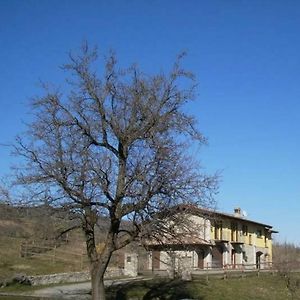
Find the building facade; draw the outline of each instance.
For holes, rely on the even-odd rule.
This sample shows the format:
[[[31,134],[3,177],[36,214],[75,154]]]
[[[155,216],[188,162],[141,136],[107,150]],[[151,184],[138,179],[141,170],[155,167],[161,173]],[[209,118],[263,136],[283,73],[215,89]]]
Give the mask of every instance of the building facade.
[[[190,269],[204,269],[223,268],[234,269],[238,268],[253,269],[257,268],[262,269],[271,267],[272,261],[272,233],[277,232],[272,229],[272,226],[247,219],[242,213],[240,208],[236,208],[233,214],[229,214],[196,208],[190,208],[181,207],[179,213],[185,214],[186,218],[193,221],[197,226],[197,232],[193,234],[187,232],[183,235],[184,237],[180,242],[176,239],[170,239],[161,244],[151,243],[148,244],[148,269],[154,271],[162,271]]]

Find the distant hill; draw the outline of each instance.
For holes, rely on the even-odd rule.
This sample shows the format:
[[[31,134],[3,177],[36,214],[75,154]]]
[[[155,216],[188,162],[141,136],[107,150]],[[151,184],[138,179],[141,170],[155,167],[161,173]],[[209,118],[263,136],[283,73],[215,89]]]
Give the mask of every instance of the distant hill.
[[[64,230],[79,223],[77,219],[69,219],[62,214],[46,207],[27,207],[13,206],[1,203],[0,208],[0,281],[2,281],[17,273],[36,274],[44,274],[62,272],[79,271],[87,268],[87,258],[85,254],[85,242],[81,230],[77,229],[62,236],[58,235]],[[21,257],[22,244],[27,246],[29,252],[31,245],[35,245],[36,249],[39,249],[36,254]],[[52,245],[52,248],[44,248],[47,246]],[[52,249],[56,248],[55,253]]]
[[[16,206],[0,203],[0,282],[16,274],[24,273],[28,275],[46,274],[64,272],[68,272],[88,270],[88,259],[86,253],[86,247],[84,237],[80,228],[73,230],[62,235],[60,233],[73,226],[80,225],[80,221],[76,215],[68,215],[66,212],[46,206],[30,207]],[[108,225],[108,220],[102,217],[96,230],[97,244],[101,245]],[[111,259],[111,265],[118,266],[123,256],[122,250]]]

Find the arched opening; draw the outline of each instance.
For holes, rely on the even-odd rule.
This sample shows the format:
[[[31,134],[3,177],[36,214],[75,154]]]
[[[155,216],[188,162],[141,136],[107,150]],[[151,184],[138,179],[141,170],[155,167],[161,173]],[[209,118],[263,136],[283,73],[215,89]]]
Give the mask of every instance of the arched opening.
[[[260,251],[256,252],[256,268],[259,269],[261,268],[261,255],[264,254]]]
[[[212,248],[212,267],[215,268],[222,268],[223,266],[223,249],[221,245],[217,245]]]
[[[234,268],[235,270],[236,266],[236,251],[237,250],[233,249],[231,251],[231,260],[232,268]]]

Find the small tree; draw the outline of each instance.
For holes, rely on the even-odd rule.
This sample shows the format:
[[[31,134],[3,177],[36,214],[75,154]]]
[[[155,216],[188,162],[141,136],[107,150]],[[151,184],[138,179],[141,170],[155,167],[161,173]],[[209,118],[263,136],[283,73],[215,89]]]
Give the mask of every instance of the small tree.
[[[103,277],[113,252],[125,246],[143,234],[150,235],[146,228],[157,228],[157,213],[175,205],[189,202],[207,204],[212,198],[216,178],[201,174],[199,166],[188,156],[188,146],[193,142],[202,143],[206,140],[197,129],[195,119],[183,111],[184,105],[193,99],[195,86],[193,75],[181,68],[179,63],[180,57],[169,74],[145,75],[134,65],[127,69],[118,69],[115,54],[110,54],[104,61],[103,75],[99,75],[97,49],[89,50],[85,44],[80,55],[70,55],[70,63],[62,67],[71,73],[65,90],[52,90],[46,87],[44,96],[33,99],[32,106],[35,117],[23,138],[17,138],[16,153],[24,158],[25,164],[18,170],[18,183],[32,185],[36,191],[47,191],[47,195],[52,197],[52,204],[81,217],[81,224],[85,237],[92,281],[92,299],[105,299]],[[109,221],[103,248],[97,250],[95,240],[95,228],[104,217]],[[126,226],[121,225],[125,220]]]

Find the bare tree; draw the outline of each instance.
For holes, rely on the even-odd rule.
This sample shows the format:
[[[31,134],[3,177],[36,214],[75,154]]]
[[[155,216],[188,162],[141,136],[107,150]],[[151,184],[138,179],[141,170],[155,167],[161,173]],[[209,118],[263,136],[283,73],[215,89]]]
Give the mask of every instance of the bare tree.
[[[1,179],[0,182],[0,203],[2,204],[6,203],[10,203],[12,202],[11,200],[11,196],[9,190],[9,186],[8,188],[6,181],[5,183],[3,179]]]
[[[111,53],[103,59],[104,67],[100,66],[96,48],[91,50],[84,44],[79,55],[70,55],[70,62],[62,68],[71,73],[64,91],[45,88],[45,94],[33,100],[32,107],[35,117],[23,138],[18,138],[15,152],[24,158],[25,164],[19,168],[18,183],[34,186],[35,191],[46,191],[52,198],[51,204],[81,216],[81,225],[84,232],[89,260],[92,282],[92,299],[105,299],[103,277],[113,252],[125,246],[146,232],[142,227],[144,223],[151,229],[158,212],[181,203],[207,203],[211,200],[215,185],[215,176],[210,177],[200,172],[199,166],[189,155],[189,146],[195,142],[201,144],[206,141],[197,128],[195,118],[183,112],[183,106],[194,98],[195,83],[193,75],[180,67],[180,56],[168,74],[144,75],[135,64],[127,69],[119,69],[115,55]],[[95,228],[99,219],[105,217],[110,221],[102,250],[97,250],[95,240]],[[121,226],[125,219],[127,226]]]
[[[286,242],[282,244],[278,243],[274,243],[273,253],[274,259],[273,257],[274,267],[278,272],[279,274],[285,281],[286,287],[291,295],[292,299],[299,299],[300,285],[300,280],[297,274],[298,269],[299,271],[300,261],[300,248],[292,244]]]

